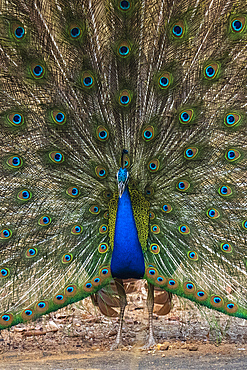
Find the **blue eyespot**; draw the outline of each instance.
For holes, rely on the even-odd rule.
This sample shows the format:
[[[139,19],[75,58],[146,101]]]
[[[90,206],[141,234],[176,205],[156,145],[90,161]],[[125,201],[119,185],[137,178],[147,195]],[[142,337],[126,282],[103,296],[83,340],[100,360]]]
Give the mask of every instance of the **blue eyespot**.
[[[16,28],[14,32],[16,38],[19,39],[23,38],[24,34],[25,36],[25,31],[23,27],[20,26]]]
[[[149,274],[151,275],[155,275],[156,273],[156,271],[154,270],[149,270]]]
[[[44,224],[48,224],[50,220],[48,220],[50,219],[46,216],[43,217],[43,222]]]
[[[100,282],[100,278],[95,278],[94,281],[95,283],[99,283]]]
[[[39,308],[45,308],[46,305],[45,302],[39,302],[38,305]]]
[[[227,303],[227,308],[231,310],[232,309],[233,309],[235,305],[233,303],[229,303],[228,305]]]
[[[73,27],[70,31],[70,33],[73,38],[77,38],[79,37],[81,32],[79,28],[77,27]]]
[[[185,183],[181,181],[181,182],[178,183],[178,185],[179,189],[184,190],[185,188]]]
[[[102,139],[106,139],[107,137],[108,136],[106,131],[104,130],[103,130],[99,132],[99,137]]]
[[[229,189],[225,186],[222,186],[220,190],[221,194],[225,195],[226,193],[227,195],[228,190]]]
[[[193,157],[194,154],[192,149],[187,149],[186,152],[186,156],[190,158]]]
[[[84,78],[83,81],[84,85],[87,87],[91,86],[93,84],[93,80],[92,77],[88,76]]]
[[[168,78],[163,76],[163,77],[160,78],[159,82],[162,87],[167,87],[169,84],[169,79]]]
[[[67,253],[64,257],[66,261],[70,261],[71,260],[71,256],[68,254]]]
[[[8,238],[10,235],[10,231],[6,229],[5,230],[4,229],[2,233],[5,238]]]
[[[6,269],[1,269],[1,273],[2,277],[6,277],[8,274],[8,270]]]
[[[126,46],[121,46],[119,49],[119,53],[124,56],[128,55],[129,53],[129,48]]]
[[[230,125],[234,124],[235,122],[235,118],[232,114],[228,114],[226,117],[227,124]]]
[[[68,293],[72,293],[74,291],[74,287],[70,286],[68,287],[66,288],[68,289],[66,289]]]
[[[182,112],[180,116],[182,120],[182,121],[186,122],[189,121],[190,117],[190,115],[186,112]]]
[[[63,298],[63,295],[58,295],[57,294],[56,299],[60,301],[63,300],[64,296]]]
[[[96,205],[93,209],[96,214],[99,210],[99,209]]]
[[[240,32],[242,30],[243,26],[242,22],[239,20],[237,19],[233,21],[231,25],[232,25],[232,29],[237,32]]]
[[[32,310],[25,310],[25,314],[28,316],[32,315],[33,311],[32,313]]]
[[[76,227],[75,225],[75,230],[78,234],[81,230],[81,227],[77,225]]]
[[[212,66],[208,66],[205,71],[206,72],[206,76],[210,78],[211,78],[215,75],[216,71],[215,70]]]
[[[152,135],[151,131],[147,130],[145,131],[144,132],[144,136],[146,139],[150,139],[153,135]]]
[[[12,158],[12,165],[16,167],[20,165],[21,163],[21,162],[20,158],[15,156],[15,157]]]
[[[194,285],[190,283],[189,282],[186,286],[187,289],[190,290],[194,288]]]
[[[229,244],[224,244],[222,247],[223,250],[228,250],[229,248]]]
[[[60,123],[64,121],[65,117],[65,115],[61,112],[60,112],[56,114],[55,118],[58,123]]]
[[[122,104],[124,105],[128,104],[130,100],[128,96],[126,95],[122,95],[120,98],[121,105]]]
[[[161,277],[159,277],[156,279],[160,282],[162,282],[164,279]]]
[[[86,288],[90,289],[92,286],[92,284],[91,283],[87,283],[86,286]]]
[[[230,160],[234,159],[236,155],[235,156],[235,151],[231,150],[229,150],[227,154],[228,159],[230,159]]]
[[[168,210],[168,206],[167,205],[163,205],[163,209],[166,213]]]
[[[175,25],[172,30],[173,34],[177,37],[178,37],[182,35],[183,31],[182,27],[178,25]]]
[[[71,192],[73,196],[75,196],[79,194],[79,190],[76,188],[72,188]]]
[[[200,297],[202,297],[206,294],[202,291],[198,291],[200,292],[197,292],[197,295]]]
[[[108,274],[109,270],[108,272],[108,268],[107,270],[106,268],[102,270],[102,274],[104,275]]]
[[[54,159],[56,162],[60,162],[61,161],[63,157],[61,153],[55,153],[54,158]]]
[[[214,303],[218,304],[219,303],[223,300],[219,297],[214,297],[214,300],[213,298]]]
[[[99,172],[99,176],[103,177],[104,175],[105,177],[106,171],[103,169],[101,169]]]
[[[3,320],[7,322],[8,321],[10,320],[10,316],[6,314],[5,313],[2,317]]]
[[[18,124],[22,123],[22,116],[19,114],[14,114],[13,119],[14,124],[18,125]]]
[[[33,73],[36,77],[40,77],[42,74],[44,70],[42,66],[40,65],[36,65],[33,69]]]
[[[186,226],[182,226],[180,229],[182,233],[186,232]]]
[[[129,1],[123,0],[124,1],[120,1],[120,8],[123,10],[128,10],[130,8],[130,4]]]
[[[157,165],[153,162],[151,162],[149,166],[151,170],[155,170],[157,167]]]
[[[169,280],[168,284],[172,286],[173,286],[177,283],[173,280]]]
[[[32,256],[34,256],[36,253],[35,249],[31,248],[30,250],[29,248],[29,254]]]
[[[208,211],[208,214],[210,217],[214,217],[215,215],[215,211],[216,210],[212,209]]]
[[[22,192],[22,195],[23,199],[28,199],[30,195],[30,193],[29,192],[25,190],[25,191]]]

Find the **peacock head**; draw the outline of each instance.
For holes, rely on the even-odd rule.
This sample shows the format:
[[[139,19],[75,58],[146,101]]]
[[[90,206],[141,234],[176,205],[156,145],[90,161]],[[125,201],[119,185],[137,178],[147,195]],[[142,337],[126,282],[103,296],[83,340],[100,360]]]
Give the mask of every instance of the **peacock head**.
[[[120,199],[121,198],[127,185],[129,177],[129,174],[126,168],[125,167],[124,159],[124,155],[128,153],[128,152],[125,148],[122,153],[121,162],[121,167],[117,173],[116,177],[118,185],[119,195]]]

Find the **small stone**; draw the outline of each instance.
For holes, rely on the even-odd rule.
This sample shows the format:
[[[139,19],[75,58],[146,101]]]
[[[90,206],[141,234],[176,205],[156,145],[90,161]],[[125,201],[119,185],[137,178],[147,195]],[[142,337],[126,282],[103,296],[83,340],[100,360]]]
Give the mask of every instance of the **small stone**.
[[[197,351],[198,350],[198,346],[196,345],[195,345],[191,344],[193,345],[188,345],[188,347],[187,347],[189,351]]]
[[[163,342],[165,343],[158,343],[157,345],[157,349],[162,351],[167,350],[168,350],[170,344],[167,342]]]

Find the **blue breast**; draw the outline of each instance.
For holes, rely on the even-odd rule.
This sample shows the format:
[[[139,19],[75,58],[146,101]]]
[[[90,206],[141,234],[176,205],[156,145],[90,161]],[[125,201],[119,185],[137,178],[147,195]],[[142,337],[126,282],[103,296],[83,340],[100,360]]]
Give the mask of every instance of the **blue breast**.
[[[111,262],[111,272],[113,277],[125,279],[128,278],[141,278],[144,276],[145,268],[144,258],[142,248],[138,238],[138,235],[134,217],[132,207],[130,195],[127,187],[122,196],[118,201],[118,206],[116,218],[114,241],[114,245]]]

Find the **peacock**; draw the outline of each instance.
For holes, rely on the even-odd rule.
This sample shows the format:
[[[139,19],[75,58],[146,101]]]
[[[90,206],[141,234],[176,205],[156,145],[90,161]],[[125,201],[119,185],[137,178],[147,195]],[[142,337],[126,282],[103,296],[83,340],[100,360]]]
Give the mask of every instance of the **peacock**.
[[[247,158],[246,119],[247,43],[247,6],[244,0],[2,0],[0,18],[0,138],[0,199],[1,203],[0,236],[0,329],[27,322],[90,296],[97,297],[114,282],[120,305],[120,323],[115,346],[121,345],[121,333],[126,302],[125,279],[146,279],[148,286],[149,333],[146,347],[155,344],[152,323],[155,287],[163,291],[168,305],[173,294],[180,296],[231,316],[247,319],[247,243]]]

